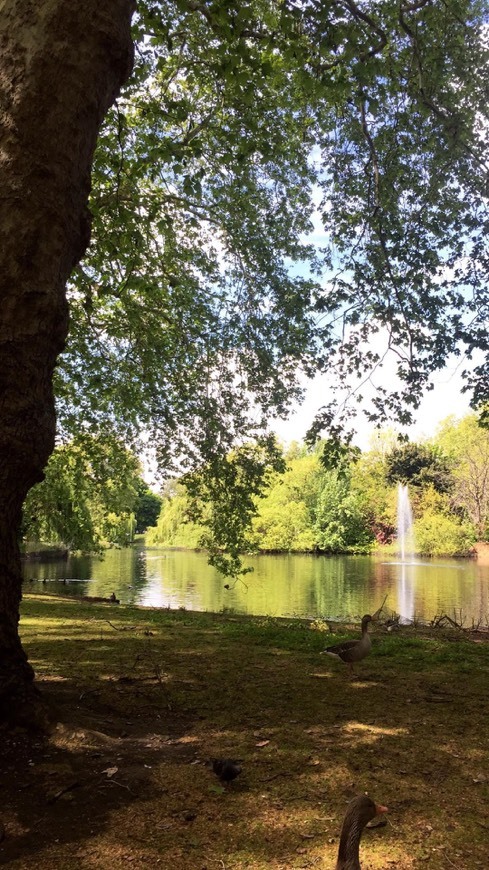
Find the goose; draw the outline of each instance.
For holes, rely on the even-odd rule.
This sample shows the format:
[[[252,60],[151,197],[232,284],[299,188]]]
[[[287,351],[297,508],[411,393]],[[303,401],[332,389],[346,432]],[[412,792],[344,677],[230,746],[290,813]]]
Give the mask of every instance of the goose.
[[[353,673],[353,663],[360,661],[370,653],[371,649],[371,640],[368,631],[368,626],[372,619],[371,615],[367,614],[363,616],[361,625],[362,631],[362,637],[358,640],[347,641],[330,646],[323,650],[321,654],[327,654],[341,660],[349,665],[350,673]]]
[[[353,799],[348,806],[344,819],[341,831],[338,855],[335,870],[361,870],[359,858],[359,849],[361,837],[366,824],[377,815],[388,812],[388,808],[377,804],[369,797],[362,795]]]
[[[214,759],[212,762],[212,769],[222,782],[230,782],[236,778],[241,773],[242,769],[240,765],[235,760],[227,759]]]

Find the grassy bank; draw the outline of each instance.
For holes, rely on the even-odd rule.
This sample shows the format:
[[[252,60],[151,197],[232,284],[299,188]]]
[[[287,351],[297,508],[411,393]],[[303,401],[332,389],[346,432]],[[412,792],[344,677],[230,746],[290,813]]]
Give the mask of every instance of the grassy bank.
[[[470,870],[487,867],[489,768],[486,697],[489,668],[489,644],[449,634],[432,636],[407,629],[393,635],[374,629],[372,655],[358,666],[358,676],[350,681],[343,666],[318,653],[332,638],[298,621],[253,619],[108,606],[27,596],[23,603],[21,633],[43,690],[59,713],[59,725],[48,740],[29,741],[22,732],[3,737],[1,751],[7,772],[2,785],[2,818],[8,836],[0,846],[0,861],[11,868],[170,868],[174,870],[284,870],[334,867],[342,818],[350,796],[365,791],[390,808],[388,826],[364,833],[361,852],[364,870],[421,868]],[[206,763],[211,757],[242,758],[243,774],[224,790]]]

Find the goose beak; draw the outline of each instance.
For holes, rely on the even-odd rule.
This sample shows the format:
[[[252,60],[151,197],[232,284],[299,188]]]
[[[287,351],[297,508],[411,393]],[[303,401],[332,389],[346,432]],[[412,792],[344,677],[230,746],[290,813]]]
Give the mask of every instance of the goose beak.
[[[379,815],[383,814],[388,812],[388,808],[386,806],[380,805],[376,805],[376,814]]]

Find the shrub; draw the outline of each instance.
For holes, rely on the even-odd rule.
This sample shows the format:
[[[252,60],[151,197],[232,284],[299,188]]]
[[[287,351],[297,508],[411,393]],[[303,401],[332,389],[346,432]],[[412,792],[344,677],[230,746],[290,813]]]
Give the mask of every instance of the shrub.
[[[458,519],[428,508],[414,524],[414,534],[416,551],[422,555],[437,556],[465,556],[469,554],[476,539],[473,527],[467,523],[463,523]]]

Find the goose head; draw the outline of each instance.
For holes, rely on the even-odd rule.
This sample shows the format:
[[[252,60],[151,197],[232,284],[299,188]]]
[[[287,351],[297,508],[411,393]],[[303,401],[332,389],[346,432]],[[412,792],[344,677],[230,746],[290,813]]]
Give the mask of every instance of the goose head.
[[[348,806],[342,826],[336,870],[361,870],[359,859],[359,849],[361,837],[366,824],[377,815],[382,814],[388,811],[387,807],[375,803],[372,799],[364,794],[353,799]]]

